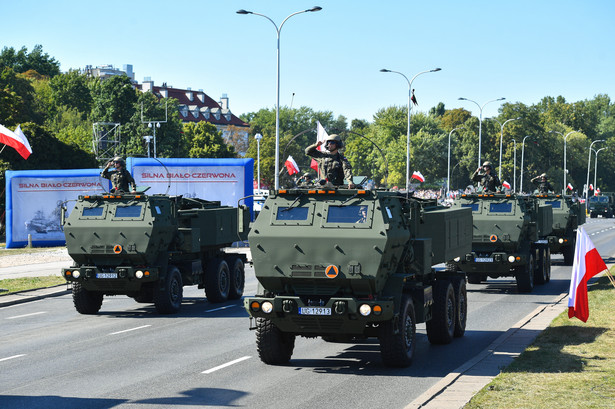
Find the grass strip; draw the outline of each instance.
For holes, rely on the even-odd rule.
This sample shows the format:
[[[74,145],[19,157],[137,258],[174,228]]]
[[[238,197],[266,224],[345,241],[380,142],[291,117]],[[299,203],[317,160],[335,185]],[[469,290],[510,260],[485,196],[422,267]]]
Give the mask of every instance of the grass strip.
[[[29,277],[0,280],[0,295],[5,295],[22,291],[37,289],[55,286],[61,284],[66,283],[66,280],[60,276],[44,276],[40,277]]]
[[[544,332],[540,334],[526,350],[477,394],[472,399],[464,408],[471,409],[505,408],[509,409],[518,408],[528,409],[537,408],[564,408],[568,409],[583,408],[615,408],[615,289],[605,275],[589,286],[589,302],[590,314],[588,322],[584,323],[575,318],[569,319],[566,311],[559,315]]]

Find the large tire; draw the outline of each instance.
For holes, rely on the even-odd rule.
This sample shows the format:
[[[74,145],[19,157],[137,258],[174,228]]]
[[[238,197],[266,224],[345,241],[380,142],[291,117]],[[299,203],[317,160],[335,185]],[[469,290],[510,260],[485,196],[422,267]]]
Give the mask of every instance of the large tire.
[[[437,280],[434,286],[434,290],[432,312],[432,319],[426,322],[426,327],[428,339],[432,344],[448,344],[453,340],[456,323],[456,304],[454,287],[449,280]]]
[[[183,286],[181,274],[177,268],[173,266],[169,266],[165,279],[164,288],[162,288],[157,284],[153,293],[153,301],[159,314],[171,314],[176,313],[180,310],[183,297]]]
[[[535,265],[534,284],[539,285],[545,284],[547,281],[548,268],[547,267],[547,252],[549,249],[544,247],[540,247],[538,251],[538,259]]]
[[[228,299],[232,300],[239,299],[242,297],[244,291],[245,279],[245,271],[244,264],[241,258],[235,257],[229,260],[231,263],[230,278],[230,285]]]
[[[529,255],[528,263],[524,266],[517,267],[516,274],[516,278],[517,288],[519,293],[529,293],[533,291],[534,285],[534,277],[535,267],[534,254],[532,250]]]
[[[103,293],[95,292],[84,289],[81,283],[77,282],[73,282],[72,287],[73,302],[76,309],[80,314],[90,315],[97,314],[102,306],[103,298]]]
[[[256,341],[258,354],[262,362],[271,365],[284,365],[289,362],[294,349],[295,339],[295,335],[284,333],[277,328],[270,320],[263,318],[256,318]]]
[[[456,309],[456,319],[454,333],[454,337],[462,337],[465,333],[467,318],[467,296],[466,281],[465,277],[460,279],[453,281],[454,288],[457,308]]]
[[[468,283],[473,284],[480,284],[484,281],[486,281],[486,274],[470,273],[467,276]]]
[[[545,283],[547,283],[550,281],[551,277],[551,252],[550,248],[547,247],[545,255],[546,261],[546,269],[547,267],[546,279]]]
[[[231,277],[229,267],[226,261],[220,258],[215,258],[210,260],[206,269],[204,286],[207,299],[213,303],[218,303],[226,301],[229,297]]]
[[[572,266],[573,265],[575,244],[576,240],[573,240],[572,244],[567,246],[562,249],[562,251],[564,258],[564,265],[568,266]]]
[[[389,321],[380,325],[379,336],[381,355],[384,365],[392,367],[406,367],[411,364],[415,349],[416,339],[416,318],[414,305],[410,296],[404,293],[401,301],[399,319]]]

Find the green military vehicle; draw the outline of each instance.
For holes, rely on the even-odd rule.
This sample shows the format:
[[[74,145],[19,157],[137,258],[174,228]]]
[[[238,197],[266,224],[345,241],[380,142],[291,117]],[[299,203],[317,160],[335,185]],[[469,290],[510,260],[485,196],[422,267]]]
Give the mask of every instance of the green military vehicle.
[[[472,251],[455,260],[458,267],[467,274],[469,283],[476,284],[483,282],[489,277],[493,278],[506,277],[516,277],[518,292],[531,292],[535,284],[542,284],[550,280],[550,252],[548,242],[544,239],[551,233],[553,224],[553,212],[550,205],[543,205],[535,198],[529,196],[497,194],[466,194],[457,199],[453,205],[454,208],[471,208],[473,215],[473,228]]]
[[[467,311],[466,278],[462,272],[432,268],[470,250],[472,218],[470,209],[451,209],[437,205],[436,201],[416,199],[397,192],[332,188],[303,189],[271,191],[248,236],[256,277],[259,283],[257,295],[244,298],[244,305],[250,316],[250,328],[256,331],[257,350],[261,360],[268,364],[286,364],[292,356],[296,336],[319,337],[331,342],[351,342],[368,337],[378,337],[383,361],[387,366],[408,366],[414,353],[416,324],[426,322],[429,341],[438,344],[451,342],[453,337],[464,335]]]
[[[166,195],[122,194],[79,196],[74,207],[67,217],[63,208],[62,221],[68,253],[74,261],[72,267],[62,269],[62,274],[71,285],[75,309],[81,314],[96,314],[100,309],[105,295],[127,295],[139,302],[153,302],[159,314],[179,312],[183,296],[183,285],[196,285],[204,289],[209,302],[222,302],[228,299],[239,299],[243,295],[245,254],[225,253],[224,248],[246,238],[249,225],[249,209],[221,206],[220,202]]]
[[[590,196],[588,200],[588,210],[591,218],[596,218],[599,216],[606,218],[612,218],[615,212],[615,193],[605,192],[594,196]]]
[[[551,254],[561,253],[564,257],[564,264],[569,266],[573,264],[574,254],[576,242],[576,233],[578,226],[584,224],[586,220],[586,215],[585,204],[580,202],[573,196],[554,194],[540,194],[535,196],[541,205],[551,205],[553,213],[553,221],[552,232],[544,239],[548,242]]]

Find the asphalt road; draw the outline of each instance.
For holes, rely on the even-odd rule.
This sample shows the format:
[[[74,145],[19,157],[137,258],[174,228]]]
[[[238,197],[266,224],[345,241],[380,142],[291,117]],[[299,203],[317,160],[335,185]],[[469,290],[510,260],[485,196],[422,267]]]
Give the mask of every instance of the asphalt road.
[[[466,335],[445,346],[430,345],[425,334],[424,324],[419,326],[415,359],[410,368],[393,369],[382,366],[377,339],[358,344],[327,343],[319,339],[297,338],[294,355],[288,366],[268,366],[260,362],[255,348],[255,334],[248,330],[249,321],[240,301],[211,305],[195,287],[184,287],[184,303],[180,315],[158,316],[153,307],[122,296],[105,298],[100,315],[83,317],[74,310],[71,296],[67,295],[0,308],[0,408],[177,408],[206,407],[296,408],[338,407],[343,408],[402,408],[449,373],[480,352],[515,323],[542,304],[551,302],[559,294],[568,292],[571,268],[562,265],[563,258],[553,255],[552,282],[536,288],[532,294],[517,294],[514,279],[489,280],[485,285],[468,285],[468,319]],[[615,220],[588,219],[586,229],[603,258],[608,259],[615,253]],[[252,269],[247,269],[246,294],[255,294],[256,283]]]

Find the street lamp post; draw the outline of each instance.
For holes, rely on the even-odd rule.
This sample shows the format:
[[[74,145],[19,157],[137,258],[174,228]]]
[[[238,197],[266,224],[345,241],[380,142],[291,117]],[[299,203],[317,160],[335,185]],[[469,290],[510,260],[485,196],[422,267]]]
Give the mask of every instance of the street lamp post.
[[[262,135],[258,132],[255,136],[255,138],[257,142],[257,184],[258,192],[259,196],[261,194],[260,189],[261,189],[260,182],[260,140],[262,139]]]
[[[505,100],[505,98],[504,97],[486,102],[486,103],[481,106],[475,101],[462,97],[459,98],[459,100],[469,101],[474,103],[478,106],[480,111],[479,120],[479,128],[478,159],[478,167],[481,167],[481,152],[482,132],[482,112],[484,107],[489,103],[497,101]]]
[[[588,161],[587,172],[587,176],[584,194],[584,196],[586,199],[588,198],[589,184],[590,167],[591,157],[591,152],[593,151],[592,147],[594,143],[601,142],[605,142],[605,140],[594,140],[590,145],[589,150]]]
[[[604,147],[597,150],[594,150],[595,154],[595,162],[594,181],[594,189],[596,189],[597,184],[597,169],[598,157],[598,153],[603,150],[607,149],[607,147]]]
[[[513,174],[513,192],[516,193],[516,142],[515,138],[510,138],[513,140],[514,146],[514,155]]]
[[[523,193],[523,174],[524,168],[523,170],[524,164],[524,147],[525,141],[527,138],[531,136],[532,135],[528,135],[524,137],[522,143],[522,153],[521,162],[520,181],[520,193]]]
[[[389,72],[398,74],[404,77],[408,84],[408,92],[407,115],[407,158],[406,162],[407,167],[406,172],[406,191],[408,195],[409,190],[410,168],[410,134],[411,112],[412,83],[419,75],[431,72],[436,72],[441,70],[441,68],[435,68],[435,69],[423,71],[416,74],[410,81],[403,73],[396,71],[385,69],[381,69],[380,72]]]
[[[556,131],[552,131],[550,132],[556,133],[564,137],[564,147],[563,168],[564,166],[563,173],[563,192],[565,192],[566,191],[567,183],[566,184],[567,178],[566,150],[567,144],[567,137],[576,132],[581,132],[579,131],[571,131],[565,135],[563,133]]]
[[[501,124],[501,133],[499,151],[499,174],[498,176],[501,182],[502,179],[502,155],[503,135],[503,129],[506,124],[507,123],[511,121],[518,120],[521,118],[519,117],[511,119],[510,119]],[[498,123],[500,122],[496,120]]]
[[[275,147],[275,189],[279,190],[279,111],[280,89],[280,32],[285,22],[291,17],[295,15],[307,12],[314,12],[322,10],[322,7],[316,6],[315,7],[301,11],[296,12],[289,15],[283,20],[279,27],[276,24],[272,19],[265,15],[241,9],[236,12],[238,14],[251,14],[263,17],[270,21],[274,25],[277,36],[277,67],[276,98],[276,124]]]
[[[451,136],[454,131],[460,129],[464,129],[464,127],[457,127],[450,131],[448,141],[448,156],[447,177],[447,186],[446,195],[447,199],[450,191],[450,169],[451,149]]]

